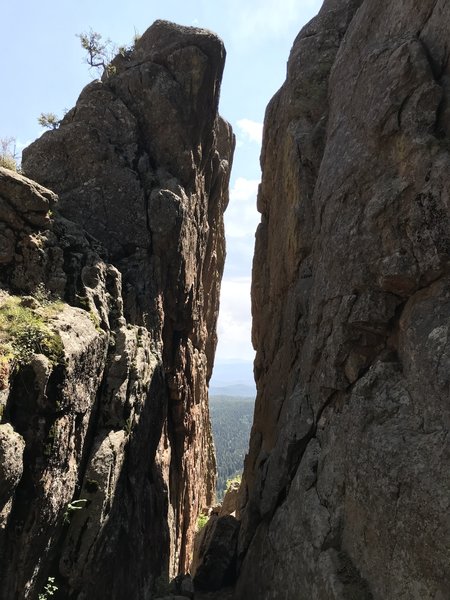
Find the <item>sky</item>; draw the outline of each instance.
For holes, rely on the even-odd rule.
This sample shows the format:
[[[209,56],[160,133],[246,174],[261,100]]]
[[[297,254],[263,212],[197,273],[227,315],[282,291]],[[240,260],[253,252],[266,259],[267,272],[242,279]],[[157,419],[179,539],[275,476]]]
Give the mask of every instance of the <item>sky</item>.
[[[43,133],[36,119],[41,112],[53,112],[60,116],[74,105],[83,87],[95,77],[83,60],[84,54],[76,35],[93,29],[121,46],[131,43],[135,33],[142,33],[157,19],[167,19],[181,24],[207,28],[217,33],[225,43],[227,58],[221,93],[220,112],[232,125],[237,138],[237,143],[230,187],[230,204],[225,216],[227,257],[223,282],[218,330],[219,338],[216,361],[222,384],[228,366],[231,373],[236,363],[248,363],[248,382],[251,378],[254,353],[251,342],[250,285],[255,231],[260,218],[256,210],[256,197],[260,174],[259,159],[264,111],[270,99],[284,81],[289,51],[298,32],[320,9],[323,0],[226,0],[220,3],[213,0],[146,0],[129,0],[116,3],[109,0],[23,0],[3,3],[0,24],[0,50],[3,88],[0,97],[0,138],[14,137],[19,151]]]

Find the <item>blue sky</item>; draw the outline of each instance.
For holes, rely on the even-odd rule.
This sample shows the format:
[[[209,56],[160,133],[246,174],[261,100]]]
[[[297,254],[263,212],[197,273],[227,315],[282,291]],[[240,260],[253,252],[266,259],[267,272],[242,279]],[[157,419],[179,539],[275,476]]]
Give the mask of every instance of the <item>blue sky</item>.
[[[135,32],[142,33],[154,20],[163,18],[185,25],[193,25],[213,30],[223,39],[227,50],[227,59],[221,97],[221,114],[232,124],[237,137],[237,145],[231,183],[231,201],[226,215],[227,261],[222,290],[219,326],[219,345],[215,361],[221,364],[254,360],[250,337],[250,279],[255,230],[259,219],[256,209],[256,192],[260,177],[259,160],[262,125],[266,105],[285,78],[286,64],[291,46],[299,30],[320,8],[323,0],[230,0],[220,3],[209,0],[193,0],[189,2],[178,0],[129,0],[118,3],[104,0],[23,0],[3,4],[0,25],[0,55],[2,59],[2,93],[0,97],[0,138],[15,136],[19,150],[43,133],[36,120],[41,112],[53,112],[59,115],[73,106],[83,86],[94,77],[83,62],[83,52],[76,34],[93,29],[120,45],[130,43]]]

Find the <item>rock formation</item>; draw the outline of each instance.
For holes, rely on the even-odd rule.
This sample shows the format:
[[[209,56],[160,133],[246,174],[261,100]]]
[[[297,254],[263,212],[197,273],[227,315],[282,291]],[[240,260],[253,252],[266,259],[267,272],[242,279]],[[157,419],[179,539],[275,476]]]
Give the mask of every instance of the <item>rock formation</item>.
[[[320,12],[298,35],[289,58],[286,82],[271,101],[266,114],[262,159],[263,177],[258,199],[261,221],[257,234],[253,276],[253,340],[257,351],[255,370],[258,392],[249,452],[245,463],[239,550],[240,569],[236,597],[299,600],[443,600],[449,597],[450,488],[449,403],[450,352],[449,339],[450,289],[449,264],[450,236],[450,67],[449,63],[450,5],[444,0],[326,0]]]
[[[0,597],[4,600],[36,599],[52,576],[61,598],[98,600],[126,598],[144,600],[164,588],[168,578],[188,570],[198,510],[211,502],[215,492],[215,464],[206,391],[214,360],[219,291],[225,253],[223,223],[234,142],[230,126],[218,116],[217,109],[225,53],[222,42],[210,32],[157,21],[131,49],[118,56],[102,80],[88,84],[57,130],[49,131],[23,152],[24,173],[41,184],[0,169],[0,279],[5,290],[0,300],[0,324],[2,311],[19,311],[21,318],[34,324],[36,335],[31,342],[15,331],[10,339],[0,339],[12,353],[0,362],[0,400],[3,414],[0,429],[0,563]]]
[[[216,591],[233,584],[236,577],[236,554],[239,529],[239,521],[235,518],[238,510],[239,490],[241,484],[237,481],[232,481],[226,491],[222,504],[209,509],[209,518],[202,528],[196,533],[191,571],[196,590]]]
[[[450,254],[450,5],[444,0],[326,0],[318,16],[300,32],[290,55],[286,82],[267,107],[262,158],[263,178],[258,199],[262,219],[257,233],[252,290],[258,395],[236,520],[230,516],[215,516],[207,530],[196,579],[199,587],[212,590],[237,575],[235,599],[342,600],[447,600],[450,586],[448,563],[450,524],[449,366]],[[221,42],[208,32],[156,22],[131,49],[116,58],[102,81],[87,86],[59,129],[45,134],[24,153],[24,171],[42,185],[0,168],[0,348],[0,597],[5,600],[35,599],[52,576],[61,596],[69,600],[134,599],[166,595],[168,577],[188,569],[198,509],[212,501],[214,465],[206,391],[213,361],[219,287],[224,257],[223,221],[233,143],[230,127],[216,115],[224,52]],[[192,595],[190,578],[181,578],[175,589]]]

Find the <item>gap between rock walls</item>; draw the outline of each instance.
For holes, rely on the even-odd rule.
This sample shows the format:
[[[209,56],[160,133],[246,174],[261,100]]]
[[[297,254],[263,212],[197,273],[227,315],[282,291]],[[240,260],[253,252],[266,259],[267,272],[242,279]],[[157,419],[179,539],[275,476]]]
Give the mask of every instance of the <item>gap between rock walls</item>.
[[[450,586],[448,566],[449,428],[448,380],[449,364],[450,132],[448,43],[450,4],[437,0],[325,0],[319,14],[297,35],[289,57],[286,80],[267,107],[258,200],[261,222],[256,233],[252,289],[254,372],[258,391],[241,482],[232,482],[221,504],[216,504],[216,455],[210,421],[216,406],[207,398],[216,347],[220,287],[225,257],[224,219],[235,140],[230,125],[217,113],[225,53],[222,41],[209,31],[157,21],[136,42],[134,48],[113,58],[111,72],[83,89],[75,107],[52,129],[23,151],[23,175],[0,167],[0,600],[104,600],[164,598],[302,600],[446,600]]]

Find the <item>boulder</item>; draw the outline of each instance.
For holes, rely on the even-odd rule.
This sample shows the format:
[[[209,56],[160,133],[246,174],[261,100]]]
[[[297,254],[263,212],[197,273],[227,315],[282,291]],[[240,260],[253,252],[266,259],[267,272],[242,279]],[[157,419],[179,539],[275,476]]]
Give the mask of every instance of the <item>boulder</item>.
[[[236,512],[237,514],[239,503],[238,505],[239,498],[240,482],[234,480],[227,489],[224,496],[219,512],[219,516],[232,515],[236,517]]]
[[[225,516],[212,516],[206,525],[202,544],[199,550],[199,556],[195,571],[194,582],[195,589],[206,591],[214,591],[226,587],[234,582],[235,578],[236,562],[236,547],[239,528],[239,522],[231,515]]]

